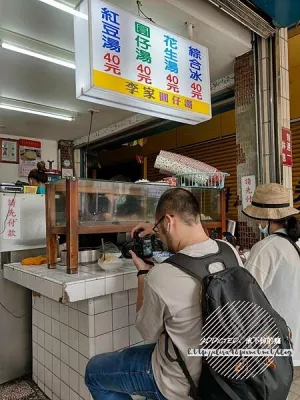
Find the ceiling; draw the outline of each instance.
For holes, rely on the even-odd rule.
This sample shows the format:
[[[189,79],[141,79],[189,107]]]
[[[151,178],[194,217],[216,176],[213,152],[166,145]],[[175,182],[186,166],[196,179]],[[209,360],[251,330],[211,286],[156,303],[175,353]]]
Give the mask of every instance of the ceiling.
[[[276,24],[282,27],[286,27],[297,23],[300,19],[300,4],[299,0],[250,0],[253,4],[259,8],[270,17],[274,22]]]
[[[61,139],[72,140],[88,134],[90,116],[87,109],[98,109],[99,113],[94,116],[92,131],[96,131],[121,121],[133,115],[132,113],[125,111],[77,100],[75,96],[75,71],[71,69],[7,50],[0,47],[0,98],[12,99],[46,106],[51,113],[59,109],[57,113],[76,115],[75,121],[71,122],[57,120],[50,118],[0,109],[0,135],[23,136],[57,140]],[[143,0],[143,11],[158,24],[182,36],[188,37],[185,22],[190,22],[195,26],[193,40],[207,46],[209,50],[211,79],[213,81],[233,73],[233,66],[235,57],[251,49],[251,35],[250,31],[213,6],[206,0]],[[16,44],[23,44],[27,47],[69,60],[74,60],[73,16],[35,0],[0,0],[0,39]],[[136,0],[111,0],[110,2],[137,14]],[[68,4],[75,6],[79,0],[69,0]],[[27,104],[22,103],[23,108]]]

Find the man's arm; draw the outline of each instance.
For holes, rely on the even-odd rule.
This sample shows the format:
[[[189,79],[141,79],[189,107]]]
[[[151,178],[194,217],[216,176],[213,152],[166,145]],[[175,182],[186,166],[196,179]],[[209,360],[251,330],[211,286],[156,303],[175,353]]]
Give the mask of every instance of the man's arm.
[[[137,309],[136,327],[140,333],[144,340],[155,343],[164,329],[164,322],[165,304],[148,282],[150,277],[151,282],[151,271],[150,275],[144,274],[138,276],[138,290],[136,311]],[[150,271],[152,267],[136,256],[135,252],[131,252],[132,258],[137,269],[138,270]]]
[[[131,232],[131,236],[133,237],[134,236],[134,232],[140,229],[144,230],[139,234],[140,239],[141,238],[147,235],[151,235],[154,234],[153,229],[153,225],[150,223],[142,222],[144,223],[139,223],[139,224],[135,226]]]
[[[144,279],[146,274],[143,274],[138,276],[138,285],[137,306],[137,312],[141,308],[143,303],[144,285]],[[150,265],[145,263],[143,260],[136,256],[136,254],[132,251],[130,251],[131,256],[134,263],[138,271],[148,271],[153,267]]]
[[[136,322],[136,327],[145,341],[152,342],[156,342],[164,330],[164,325],[165,315],[167,310],[165,304],[148,282],[151,278],[152,271],[147,278],[142,278],[143,282],[143,298],[142,305],[137,313]]]
[[[136,310],[138,313],[143,304],[144,292],[144,281],[145,275],[140,275],[138,278],[138,288],[137,297]]]

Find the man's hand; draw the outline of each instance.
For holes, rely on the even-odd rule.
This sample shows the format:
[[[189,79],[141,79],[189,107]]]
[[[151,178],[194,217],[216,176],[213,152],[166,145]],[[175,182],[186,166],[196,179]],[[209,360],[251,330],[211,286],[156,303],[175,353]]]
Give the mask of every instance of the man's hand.
[[[149,270],[153,267],[152,266],[147,264],[141,259],[132,251],[130,251],[130,253],[132,257],[132,259],[135,265],[137,270]]]
[[[131,237],[135,236],[134,235],[134,232],[140,229],[143,229],[143,233],[142,231],[139,235],[140,238],[147,236],[145,235],[150,235],[154,234],[153,229],[153,225],[150,223],[140,223],[136,226],[135,226],[131,232]]]

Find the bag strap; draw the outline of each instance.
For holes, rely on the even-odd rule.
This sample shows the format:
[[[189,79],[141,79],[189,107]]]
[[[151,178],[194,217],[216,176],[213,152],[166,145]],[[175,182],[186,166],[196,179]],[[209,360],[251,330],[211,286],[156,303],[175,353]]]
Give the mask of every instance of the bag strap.
[[[197,388],[192,378],[182,357],[179,350],[172,340],[169,336],[166,330],[164,331],[165,337],[165,350],[166,356],[170,362],[177,362],[181,368],[184,375],[188,382],[190,386],[190,390],[189,395],[192,399],[197,400],[205,400],[197,395]],[[241,400],[240,398],[226,382],[220,377],[216,371],[209,367],[210,372],[213,377],[217,383],[224,391],[228,395],[231,400]],[[173,358],[169,352],[169,338],[173,346],[177,358]]]
[[[166,263],[173,265],[187,273],[195,278],[202,280],[207,276],[211,274],[209,270],[209,265],[216,263],[220,263],[224,265],[226,269],[239,266],[239,263],[235,253],[231,247],[226,242],[217,240],[216,242],[218,246],[218,251],[219,252],[200,257],[192,257],[182,253],[178,253],[165,260],[165,264]]]
[[[296,243],[290,238],[285,234],[280,232],[275,232],[274,235],[276,235],[280,237],[284,238],[290,242],[296,250],[300,258],[300,249]]]
[[[209,367],[211,375],[212,375],[215,380],[224,391],[229,397],[232,400],[241,400],[241,399],[226,382],[220,377],[218,373],[211,368]]]
[[[164,262],[173,265],[196,278],[202,280],[207,276],[211,274],[209,270],[209,265],[216,263],[222,263],[226,269],[239,266],[239,263],[235,253],[231,247],[223,241],[216,241],[218,246],[218,252],[201,257],[193,257],[180,253],[175,254]],[[169,336],[166,330],[164,331],[165,337],[165,352],[166,356],[170,362],[177,362],[182,370],[182,371],[190,386],[189,396],[195,400],[205,400],[197,395],[197,387],[194,382],[182,357],[179,350]],[[211,373],[216,381],[230,398],[232,400],[241,400],[236,394],[218,375],[215,371],[211,370]],[[172,343],[176,357],[174,359],[169,352],[169,338]]]
[[[182,371],[190,386],[190,390],[189,395],[191,397],[195,400],[205,400],[200,398],[197,394],[197,388],[193,380],[183,359],[178,348],[177,347],[173,342],[169,336],[166,330],[164,331],[165,337],[165,352],[166,356],[170,362],[177,362],[182,370]],[[173,358],[169,352],[169,338],[172,343],[176,356],[176,358]]]

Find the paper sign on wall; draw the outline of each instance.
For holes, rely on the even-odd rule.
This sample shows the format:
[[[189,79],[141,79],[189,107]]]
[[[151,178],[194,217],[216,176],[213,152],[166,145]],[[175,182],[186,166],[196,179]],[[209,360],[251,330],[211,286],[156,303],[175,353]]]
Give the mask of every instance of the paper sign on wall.
[[[0,231],[4,240],[11,240],[20,239],[21,231],[21,222],[20,217],[21,219],[20,206],[20,198],[16,196],[8,196],[8,195],[4,197],[1,209],[1,216],[0,220],[1,222]]]
[[[89,21],[75,17],[75,46],[77,98],[131,111],[191,124],[195,124],[211,119],[210,81],[209,70],[208,49],[198,43],[192,42],[150,22],[113,5],[99,0],[82,0],[79,10],[87,14],[89,9]]]
[[[283,128],[282,131],[282,162],[284,166],[288,166],[291,167],[293,166],[292,155],[292,135],[290,130]]]
[[[32,140],[20,139],[19,142],[19,177],[27,177],[29,173],[32,169],[36,168],[38,162],[41,161],[41,142]]]
[[[254,175],[250,176],[248,176],[242,177],[242,205],[243,209],[244,209],[252,203],[253,196],[256,186],[256,179]]]

